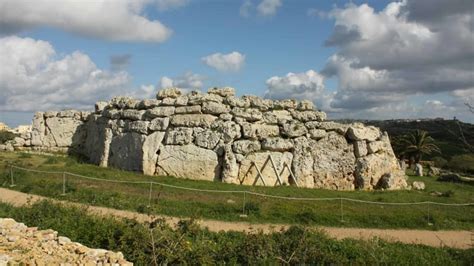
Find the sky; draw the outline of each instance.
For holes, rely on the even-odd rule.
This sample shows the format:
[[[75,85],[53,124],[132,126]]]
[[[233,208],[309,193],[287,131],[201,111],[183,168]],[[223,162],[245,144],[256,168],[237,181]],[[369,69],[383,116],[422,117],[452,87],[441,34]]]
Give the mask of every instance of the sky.
[[[469,0],[339,1],[295,0],[5,0],[0,0],[0,120],[13,127],[22,124],[29,124],[35,111],[72,109],[91,110],[96,101],[110,99],[115,96],[124,95],[140,98],[153,98],[159,89],[169,87],[207,91],[209,87],[231,86],[235,88],[239,96],[249,94],[275,99],[291,98],[311,100],[332,119],[350,118],[357,119],[442,118],[450,119],[454,117],[467,122],[474,122],[474,116],[464,103],[474,104],[474,2]]]

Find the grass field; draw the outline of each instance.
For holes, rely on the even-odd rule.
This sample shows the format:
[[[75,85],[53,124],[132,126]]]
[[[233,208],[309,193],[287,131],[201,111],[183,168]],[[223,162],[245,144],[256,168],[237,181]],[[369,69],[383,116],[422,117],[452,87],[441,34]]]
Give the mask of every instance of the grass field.
[[[41,174],[15,170],[14,175],[16,186],[12,188],[19,191],[61,199],[101,206],[182,217],[190,217],[231,221],[247,221],[255,223],[282,223],[320,225],[345,227],[446,229],[474,229],[474,206],[457,207],[417,205],[402,206],[380,205],[343,201],[341,210],[341,201],[291,201],[246,195],[245,202],[242,194],[218,194],[182,190],[155,185],[153,189],[151,205],[147,206],[149,202],[149,184],[127,184],[88,180],[71,176],[67,177],[66,195],[62,197],[62,175]],[[166,184],[192,188],[218,190],[244,190],[280,196],[301,197],[341,197],[380,202],[407,202],[430,201],[446,203],[461,203],[472,202],[474,198],[474,186],[470,184],[443,183],[435,181],[434,177],[410,177],[409,182],[417,180],[425,182],[426,191],[349,191],[345,192],[315,189],[306,189],[291,187],[252,187],[210,182],[164,177],[146,176],[136,173],[107,168],[82,163],[71,157],[50,156],[21,153],[4,153],[0,154],[0,166],[2,170],[0,180],[2,186],[8,187],[10,180],[8,164],[13,164],[27,168],[54,171],[64,171],[92,177],[114,180],[154,181]],[[244,211],[247,217],[240,217]]]
[[[181,221],[177,229],[172,229],[158,219],[151,225],[136,223],[135,221],[100,217],[88,215],[86,210],[72,207],[66,207],[43,201],[28,207],[14,207],[0,202],[0,217],[11,217],[30,226],[36,226],[42,229],[53,229],[58,231],[59,235],[66,236],[87,246],[123,252],[126,258],[138,265],[186,264],[197,265],[280,265],[287,264],[298,265],[302,264],[321,265],[471,265],[474,258],[474,249],[462,250],[447,248],[436,248],[420,245],[390,243],[377,239],[366,241],[348,239],[337,241],[316,230],[300,226],[294,226],[285,231],[280,231],[269,234],[255,233],[227,232],[214,233],[200,228],[190,220]]]

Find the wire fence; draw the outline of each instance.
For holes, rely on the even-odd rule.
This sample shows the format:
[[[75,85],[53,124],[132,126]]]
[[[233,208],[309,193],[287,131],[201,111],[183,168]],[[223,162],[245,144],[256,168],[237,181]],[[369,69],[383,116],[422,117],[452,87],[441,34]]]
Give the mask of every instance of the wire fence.
[[[459,207],[465,207],[474,206],[474,202],[460,203],[449,203],[429,201],[405,202],[391,202],[371,201],[345,197],[295,197],[274,195],[246,190],[230,190],[204,189],[180,186],[154,181],[119,180],[117,180],[81,175],[65,171],[47,171],[27,168],[14,165],[9,165],[10,179],[10,186],[14,187],[19,180],[15,175],[15,170],[25,171],[26,172],[50,175],[58,175],[62,177],[62,188],[61,195],[65,196],[68,192],[67,187],[68,182],[80,179],[102,182],[121,184],[141,185],[146,186],[147,190],[148,207],[152,206],[153,193],[156,186],[190,192],[221,194],[230,194],[241,195],[242,199],[242,212],[241,216],[246,216],[247,199],[251,196],[266,199],[272,199],[288,201],[315,202],[328,201],[339,205],[339,215],[342,222],[344,219],[344,203],[359,203],[383,206],[411,206],[415,205],[427,207],[428,221],[430,214],[430,206]]]

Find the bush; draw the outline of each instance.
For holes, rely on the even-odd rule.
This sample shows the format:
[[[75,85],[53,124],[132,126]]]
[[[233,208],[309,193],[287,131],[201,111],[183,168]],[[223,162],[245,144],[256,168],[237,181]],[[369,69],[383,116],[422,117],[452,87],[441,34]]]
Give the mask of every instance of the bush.
[[[12,140],[17,136],[13,133],[8,131],[0,131],[0,144],[3,144],[10,140]]]
[[[445,159],[441,157],[437,156],[437,157],[432,158],[432,160],[434,163],[436,167],[441,168],[445,168],[448,163],[449,162]]]
[[[465,154],[461,155],[453,156],[449,162],[448,165],[449,168],[457,171],[474,174],[474,154]]]

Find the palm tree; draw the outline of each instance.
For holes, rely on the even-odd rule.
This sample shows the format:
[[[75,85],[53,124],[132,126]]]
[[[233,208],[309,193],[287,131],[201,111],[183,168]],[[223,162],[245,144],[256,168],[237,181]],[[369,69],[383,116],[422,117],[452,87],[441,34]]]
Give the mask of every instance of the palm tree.
[[[410,166],[413,162],[419,163],[425,153],[428,155],[434,152],[441,153],[439,147],[434,143],[434,139],[425,131],[420,130],[416,130],[416,131],[412,133],[407,135],[401,139],[401,143],[404,147],[402,153],[402,154],[410,159]]]

